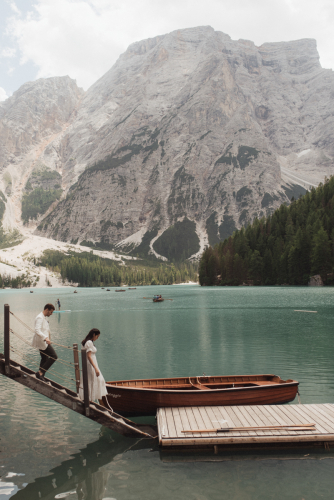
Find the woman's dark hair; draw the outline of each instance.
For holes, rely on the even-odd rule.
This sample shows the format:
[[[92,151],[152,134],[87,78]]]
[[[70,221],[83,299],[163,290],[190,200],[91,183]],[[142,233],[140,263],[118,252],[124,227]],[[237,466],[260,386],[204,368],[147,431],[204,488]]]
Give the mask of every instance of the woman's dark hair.
[[[94,328],[92,329],[91,329],[85,338],[82,342],[82,346],[84,347],[86,342],[93,339],[94,335],[100,335],[100,330],[96,329],[98,328]]]

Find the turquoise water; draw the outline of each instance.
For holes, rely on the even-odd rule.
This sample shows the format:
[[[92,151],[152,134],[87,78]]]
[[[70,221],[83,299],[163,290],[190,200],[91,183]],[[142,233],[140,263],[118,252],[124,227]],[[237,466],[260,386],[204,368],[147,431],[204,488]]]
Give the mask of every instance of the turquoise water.
[[[70,289],[23,290],[0,290],[0,312],[7,302],[13,312],[31,326],[46,302],[54,302],[59,297],[63,308],[72,312],[53,315],[50,319],[52,340],[65,346],[81,341],[92,327],[100,328],[102,334],[96,344],[99,367],[107,380],[192,375],[276,373],[283,378],[299,379],[302,403],[334,403],[334,347],[332,337],[334,313],[334,288],[316,288],[270,287],[266,288],[243,287],[202,288],[197,286],[168,286],[162,287],[142,287],[122,293],[97,289],[80,289],[77,295]],[[185,499],[305,499],[332,498],[332,474],[334,452],[307,450],[292,452],[223,455],[161,452],[154,440],[135,440],[119,436],[4,377],[0,378],[0,497],[26,500],[67,498],[72,500]],[[12,335],[11,343],[16,352],[13,358],[36,370],[40,356],[19,338]],[[61,365],[51,369],[49,377],[73,388],[71,367]],[[12,317],[11,328],[29,342],[32,334]],[[174,300],[156,304],[142,297],[151,297],[155,292]],[[60,359],[71,361],[71,351],[57,347]],[[295,312],[295,308],[316,311],[316,314]],[[4,348],[0,339],[0,352]]]

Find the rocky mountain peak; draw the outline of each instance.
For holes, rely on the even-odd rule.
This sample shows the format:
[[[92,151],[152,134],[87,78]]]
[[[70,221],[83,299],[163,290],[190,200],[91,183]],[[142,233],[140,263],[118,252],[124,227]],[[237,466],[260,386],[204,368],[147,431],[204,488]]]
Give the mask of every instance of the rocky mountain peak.
[[[92,245],[111,247],[118,245],[136,253],[152,252],[170,258],[174,235],[186,234],[183,256],[189,257],[207,244],[217,242],[254,218],[268,214],[283,202],[288,203],[291,196],[318,182],[333,170],[334,138],[333,98],[334,80],[332,71],[321,69],[315,41],[307,39],[289,42],[267,43],[259,47],[247,40],[233,40],[227,35],[206,26],[174,32],[132,44],[109,71],[84,94],[69,85],[69,108],[61,108],[69,118],[66,127],[40,151],[39,162],[61,172],[64,197],[57,206],[38,226],[39,233],[65,241],[85,241]],[[51,112],[54,101],[44,93],[40,98],[47,101],[52,117],[59,111]],[[52,129],[57,130],[57,119],[52,118]]]
[[[0,136],[0,167],[5,168],[9,155],[17,156],[22,153],[26,153],[30,146],[39,142],[42,138],[60,131],[65,123],[69,121],[72,115],[84,93],[82,89],[78,88],[75,81],[66,76],[42,79],[24,84],[10,97],[4,102],[1,109]]]

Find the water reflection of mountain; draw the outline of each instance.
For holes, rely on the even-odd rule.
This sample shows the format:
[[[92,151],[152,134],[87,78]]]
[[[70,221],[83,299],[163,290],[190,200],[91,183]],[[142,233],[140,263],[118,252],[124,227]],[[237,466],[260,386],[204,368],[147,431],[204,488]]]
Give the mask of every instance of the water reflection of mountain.
[[[37,499],[48,500],[60,499],[77,500],[102,500],[104,496],[106,486],[110,472],[99,469],[111,462],[116,456],[124,453],[130,450],[154,449],[158,449],[157,440],[142,439],[136,440],[127,440],[120,436],[102,427],[100,438],[96,441],[89,444],[82,450],[78,453],[74,454],[72,458],[63,462],[58,466],[50,470],[50,475],[38,478],[11,497],[11,500],[33,500]]]

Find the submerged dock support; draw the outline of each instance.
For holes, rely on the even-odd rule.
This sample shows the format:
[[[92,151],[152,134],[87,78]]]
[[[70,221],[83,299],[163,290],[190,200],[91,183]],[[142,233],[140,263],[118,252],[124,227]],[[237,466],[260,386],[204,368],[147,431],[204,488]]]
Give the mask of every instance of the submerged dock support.
[[[4,344],[5,366],[5,373],[10,376],[10,308],[8,304],[4,304]]]
[[[87,354],[85,346],[81,349],[82,363],[83,386],[84,400],[85,414],[88,418],[89,416],[89,408],[90,404],[89,397],[88,380],[87,363]]]

